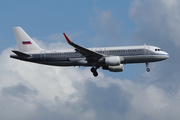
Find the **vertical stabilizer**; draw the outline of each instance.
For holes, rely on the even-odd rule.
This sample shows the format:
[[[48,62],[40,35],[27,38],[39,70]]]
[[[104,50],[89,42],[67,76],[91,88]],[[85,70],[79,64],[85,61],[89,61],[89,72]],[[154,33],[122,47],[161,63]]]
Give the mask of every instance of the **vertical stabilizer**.
[[[19,51],[24,52],[28,52],[39,51],[43,50],[30,38],[32,37],[28,37],[30,36],[20,27],[13,27],[13,30],[17,44]]]

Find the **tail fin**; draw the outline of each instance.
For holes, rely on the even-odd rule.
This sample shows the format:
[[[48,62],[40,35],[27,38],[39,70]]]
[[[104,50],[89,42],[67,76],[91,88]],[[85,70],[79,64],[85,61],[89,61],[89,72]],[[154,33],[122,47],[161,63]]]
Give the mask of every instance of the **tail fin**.
[[[28,52],[39,51],[43,50],[30,38],[32,37],[28,37],[30,36],[20,27],[13,27],[13,30],[17,44],[19,51],[24,52]]]

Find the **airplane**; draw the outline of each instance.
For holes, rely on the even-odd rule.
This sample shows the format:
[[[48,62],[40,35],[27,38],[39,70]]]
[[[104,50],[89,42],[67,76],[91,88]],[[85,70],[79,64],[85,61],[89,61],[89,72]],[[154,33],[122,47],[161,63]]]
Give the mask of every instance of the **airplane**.
[[[73,42],[69,39],[65,33],[63,33],[64,36],[68,44],[70,44],[75,49],[63,50],[45,50],[39,47],[27,33],[20,27],[13,27],[13,30],[17,44],[18,48],[18,50],[13,50],[11,51],[15,54],[9,56],[12,58],[25,61],[30,62],[47,65],[58,66],[80,66],[91,67],[90,71],[91,71],[96,78],[98,75],[97,69],[101,67],[104,70],[108,70],[112,72],[122,72],[124,69],[124,64],[139,63],[145,63],[147,72],[149,72],[150,68],[148,67],[150,62],[155,62],[164,60],[168,58],[169,56],[170,55],[166,52],[161,50],[159,47],[147,45],[135,46],[128,46],[110,47],[88,48],[83,47]]]

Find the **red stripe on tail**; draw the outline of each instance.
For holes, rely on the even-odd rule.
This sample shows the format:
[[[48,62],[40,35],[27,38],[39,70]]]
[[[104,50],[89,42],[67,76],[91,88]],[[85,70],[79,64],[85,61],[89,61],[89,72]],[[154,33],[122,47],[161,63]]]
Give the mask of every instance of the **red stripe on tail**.
[[[23,41],[22,43],[23,45],[32,44],[31,41]]]

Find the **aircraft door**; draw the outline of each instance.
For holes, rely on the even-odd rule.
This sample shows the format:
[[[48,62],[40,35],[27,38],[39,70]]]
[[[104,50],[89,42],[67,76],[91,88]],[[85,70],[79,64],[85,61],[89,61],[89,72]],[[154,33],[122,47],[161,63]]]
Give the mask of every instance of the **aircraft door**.
[[[149,55],[150,53],[149,46],[144,45],[144,51],[145,55]]]
[[[145,56],[147,51],[146,50],[146,43],[144,46],[144,52]]]
[[[109,53],[108,49],[107,51],[106,48],[104,48],[103,53],[104,55],[108,55]]]
[[[46,53],[47,52],[43,51],[41,53],[41,60],[45,60],[46,58]]]
[[[149,55],[150,54],[150,50],[148,45],[146,51],[147,51],[146,54]]]

